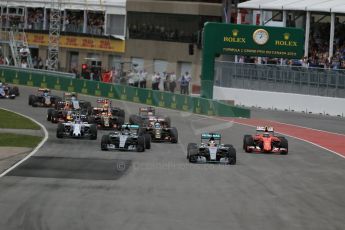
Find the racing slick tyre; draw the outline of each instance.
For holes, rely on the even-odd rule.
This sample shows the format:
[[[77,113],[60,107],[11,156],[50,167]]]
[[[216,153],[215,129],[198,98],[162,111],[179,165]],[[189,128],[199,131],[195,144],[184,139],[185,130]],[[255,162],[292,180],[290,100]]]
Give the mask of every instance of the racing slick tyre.
[[[228,164],[231,165],[235,165],[236,163],[236,152],[235,148],[231,145],[229,144],[225,144],[224,147],[228,147],[229,148],[228,151]]]
[[[287,155],[288,153],[288,142],[286,138],[284,137],[280,137],[280,148],[284,148],[287,150],[285,151],[286,150],[279,152],[283,155]]]
[[[196,144],[192,143],[190,143],[189,145],[188,143],[187,150],[187,157],[190,163],[197,163],[198,155],[198,148]]]
[[[164,120],[165,118],[165,122],[166,122],[168,127],[171,127],[171,121],[170,117],[165,117]]]
[[[119,116],[116,123],[118,129],[122,127],[121,126],[124,124],[125,120],[124,117],[121,117]]]
[[[123,118],[124,121],[125,119],[125,111],[121,109],[121,110],[118,111],[118,116]]]
[[[135,115],[130,115],[129,119],[129,123],[132,124],[133,124],[137,125],[142,126],[142,124],[143,122],[141,117],[137,115],[133,114]]]
[[[177,127],[172,127],[170,131],[171,139],[171,143],[178,143],[178,132],[176,128]]]
[[[97,126],[94,124],[93,123],[90,127],[90,140],[96,140],[97,138]]]
[[[52,111],[52,115],[51,119],[52,123],[57,123],[58,121],[58,111],[54,110]]]
[[[197,149],[197,144],[195,143],[189,143],[187,147],[187,159],[189,159],[190,150],[193,149]]]
[[[250,146],[253,146],[254,144],[254,140],[252,136],[250,135],[245,135],[243,141],[243,149],[246,150],[244,151],[248,153],[252,152],[252,150],[247,148]]]
[[[33,105],[34,104],[36,100],[36,96],[34,95],[29,95],[28,103],[29,105]]]
[[[89,116],[87,119],[89,124],[95,124],[95,118],[93,116]]]
[[[64,130],[64,125],[62,123],[58,123],[57,128],[56,137],[59,138],[63,138]]]
[[[108,146],[107,146],[110,142],[110,140],[109,135],[103,135],[101,141],[101,150],[104,151],[108,151]]]
[[[47,110],[47,121],[51,121],[52,119],[54,109],[50,108]]]
[[[15,96],[19,96],[19,88],[16,86],[15,85],[12,89],[12,91]]]
[[[136,148],[137,152],[144,152],[145,150],[145,138],[142,134],[141,136],[138,136],[138,143]]]
[[[144,134],[145,142],[145,147],[146,149],[150,149],[151,147],[151,135],[147,133]]]

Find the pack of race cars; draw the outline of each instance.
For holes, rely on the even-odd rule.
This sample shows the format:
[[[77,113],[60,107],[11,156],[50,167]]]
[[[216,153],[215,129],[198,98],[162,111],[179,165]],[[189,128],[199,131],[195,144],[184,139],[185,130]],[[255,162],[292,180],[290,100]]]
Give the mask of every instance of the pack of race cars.
[[[98,98],[96,107],[92,107],[90,102],[78,99],[77,93],[69,92],[64,93],[62,98],[56,95],[52,95],[50,90],[45,88],[39,88],[36,94],[29,96],[28,105],[35,107],[47,107],[47,121],[57,123],[56,134],[56,138],[87,138],[91,140],[97,140],[97,129],[109,130],[109,132],[102,135],[100,147],[102,151],[114,150],[142,152],[151,148],[151,142],[163,142],[178,143],[178,132],[176,127],[172,127],[170,117],[157,114],[154,107],[147,107],[139,108],[138,114],[133,114],[129,116],[129,122],[125,124],[125,111],[118,107],[114,107],[110,99]],[[220,133],[202,133],[200,143],[189,143],[187,147],[187,158],[190,163],[223,163],[231,165],[236,165],[236,151],[232,144],[222,144]],[[275,135],[273,127],[261,126],[257,126],[255,135],[244,135],[243,142],[243,150],[248,153],[254,152],[259,153],[278,153],[284,155],[288,154],[288,140],[284,137]],[[18,88],[0,84],[0,97],[5,98],[15,98],[19,93]]]

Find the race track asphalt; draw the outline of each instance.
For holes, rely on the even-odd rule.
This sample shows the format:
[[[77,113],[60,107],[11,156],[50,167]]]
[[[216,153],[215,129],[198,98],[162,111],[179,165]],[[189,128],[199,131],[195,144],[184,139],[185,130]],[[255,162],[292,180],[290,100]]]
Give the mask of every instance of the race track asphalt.
[[[197,115],[158,108],[159,113],[171,116],[172,124],[179,130],[179,144],[153,143],[151,149],[143,153],[129,152],[100,152],[100,138],[104,131],[98,132],[98,139],[94,141],[65,139],[61,140],[55,137],[56,125],[46,122],[46,109],[28,107],[28,94],[35,92],[36,88],[20,87],[21,96],[14,100],[0,100],[0,107],[14,110],[34,118],[46,126],[49,133],[49,139],[35,155],[0,180],[0,229],[8,230],[15,229],[35,230],[44,229],[55,230],[68,229],[89,230],[126,229],[156,230],[167,229],[179,229],[286,230],[294,229],[307,230],[343,230],[345,226],[345,162],[343,158],[307,143],[288,137],[289,145],[289,155],[252,154],[244,153],[242,149],[243,134],[253,134],[252,128]],[[186,147],[189,142],[198,142],[202,131],[220,131],[223,142],[233,144],[237,151],[237,165],[233,166],[206,164],[189,164],[186,159]],[[116,105],[126,109],[126,119],[130,113],[136,113],[140,105],[134,103],[114,101]],[[298,123],[322,128],[307,117],[295,115]],[[314,122],[339,122],[334,127],[345,124],[340,120],[323,117]],[[261,111],[259,115],[274,119],[269,111]],[[94,103],[96,98],[82,96]],[[289,123],[292,118],[284,113]]]

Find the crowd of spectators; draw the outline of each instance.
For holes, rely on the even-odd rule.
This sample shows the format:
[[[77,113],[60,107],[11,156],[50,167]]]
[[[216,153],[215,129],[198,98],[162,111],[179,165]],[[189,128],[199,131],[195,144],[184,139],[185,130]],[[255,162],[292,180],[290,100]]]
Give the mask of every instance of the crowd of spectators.
[[[71,32],[82,33],[83,31],[83,25],[84,15],[83,11],[73,11],[67,10],[66,12],[65,27],[65,31],[67,32]]]
[[[170,27],[166,27],[162,25],[156,25],[142,23],[142,24],[137,23],[139,24],[130,24],[128,30],[129,28],[129,37],[131,38],[155,40],[171,41],[186,42],[193,43],[197,41],[197,33],[192,33],[189,31],[180,30],[176,28]]]
[[[43,8],[28,8],[28,19],[27,23],[28,29],[38,30],[42,30],[43,28],[44,19],[44,15]]]
[[[113,82],[125,84],[135,87],[144,88],[149,87],[155,90],[170,92],[174,93],[178,88],[181,94],[189,94],[190,90],[190,85],[192,78],[188,71],[177,78],[175,72],[166,72],[168,71],[160,72],[154,72],[151,74],[147,73],[145,69],[140,70],[131,70],[127,72],[124,76],[120,76],[116,73],[120,73],[120,71],[114,71],[113,78]],[[150,85],[147,84],[150,83]]]
[[[100,12],[88,12],[87,23],[87,33],[91,34],[102,35],[104,34],[104,26],[105,14]]]

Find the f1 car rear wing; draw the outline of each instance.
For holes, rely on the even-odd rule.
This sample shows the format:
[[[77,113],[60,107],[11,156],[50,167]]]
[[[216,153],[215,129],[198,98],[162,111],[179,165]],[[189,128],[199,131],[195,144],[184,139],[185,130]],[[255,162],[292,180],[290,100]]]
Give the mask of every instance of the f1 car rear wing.
[[[111,105],[111,100],[103,98],[99,98],[98,100],[97,98],[97,103],[102,104],[106,104]]]
[[[50,92],[51,90],[47,88],[38,88],[38,92],[46,92],[44,91]]]
[[[66,98],[69,99],[73,96],[77,97],[77,93],[75,92],[66,92],[63,94],[63,98],[66,99]]]
[[[221,140],[221,135],[217,133],[202,133],[201,135],[201,139],[204,140],[204,139],[208,139],[208,140],[212,138],[215,140]]]
[[[124,124],[120,127],[123,129],[127,129],[125,128],[130,129],[139,129],[139,125],[129,124]]]
[[[256,129],[256,131],[263,132],[274,132],[274,128],[273,127],[265,126],[257,126]]]
[[[152,113],[153,116],[155,113],[155,108],[153,107],[142,107],[140,108],[139,109],[139,114],[150,113],[148,112]]]

